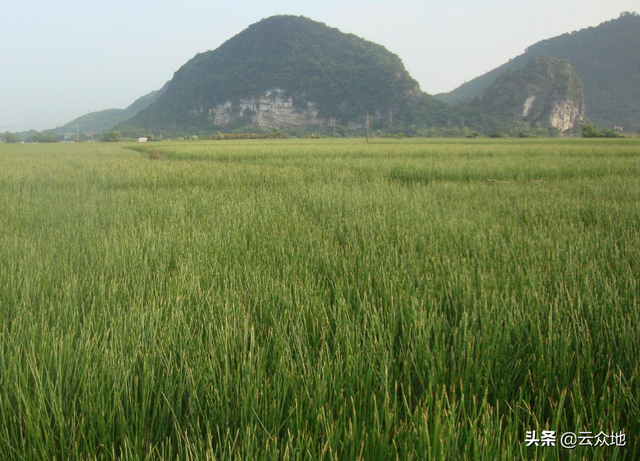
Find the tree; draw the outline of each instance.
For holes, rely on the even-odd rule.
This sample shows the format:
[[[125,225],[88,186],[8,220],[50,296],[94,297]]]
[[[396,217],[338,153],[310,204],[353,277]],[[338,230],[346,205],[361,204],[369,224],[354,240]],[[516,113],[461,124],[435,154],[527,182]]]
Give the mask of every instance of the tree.
[[[596,125],[584,125],[582,131],[582,137],[587,138],[619,138],[624,137],[609,128],[605,127],[601,132]]]
[[[582,128],[582,137],[585,138],[597,138],[601,137],[600,131],[599,130],[597,126],[593,125],[584,125]]]
[[[555,127],[549,127],[548,130],[548,136],[554,138],[560,137],[561,133],[562,134],[561,130]]]
[[[622,137],[622,136],[609,128],[604,128],[602,132],[601,137],[608,138],[618,138]]]
[[[116,130],[104,134],[102,137],[102,142],[118,142],[122,141],[122,136],[120,132],[121,131]]]
[[[5,132],[2,136],[1,134],[2,140],[6,143],[16,143],[20,142],[20,141],[17,136],[13,133],[9,132]]]
[[[56,134],[53,132],[47,132],[45,133],[40,133],[34,134],[31,138],[32,142],[45,143],[55,143],[60,142],[60,137]]]

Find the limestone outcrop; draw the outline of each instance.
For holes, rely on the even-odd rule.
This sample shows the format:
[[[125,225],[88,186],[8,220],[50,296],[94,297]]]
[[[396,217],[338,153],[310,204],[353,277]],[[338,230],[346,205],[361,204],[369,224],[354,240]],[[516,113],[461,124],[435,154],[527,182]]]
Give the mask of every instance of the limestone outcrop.
[[[583,86],[582,82],[568,61],[559,60],[543,56],[536,56],[524,68],[503,74],[479,96],[466,105],[466,111],[481,113],[502,120],[519,120],[528,124],[532,128],[555,128],[561,131],[567,131],[582,122],[585,110]]]

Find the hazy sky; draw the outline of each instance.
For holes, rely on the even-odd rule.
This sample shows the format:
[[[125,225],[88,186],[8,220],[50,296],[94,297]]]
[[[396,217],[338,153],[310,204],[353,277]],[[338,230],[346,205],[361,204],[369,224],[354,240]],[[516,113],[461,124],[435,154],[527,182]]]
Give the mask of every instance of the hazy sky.
[[[101,3],[72,0],[49,2],[29,0],[2,0],[0,34],[0,131],[20,131],[30,128],[43,129],[61,125],[85,113],[108,108],[124,108],[140,96],[161,87],[179,67],[199,52],[215,48],[253,23],[276,14],[303,15],[383,45],[401,57],[408,70],[424,90],[432,94],[449,91],[469,80],[494,68],[519,54],[537,41],[587,27],[618,17],[621,11],[640,11],[639,0],[475,0],[436,0],[354,1],[319,0],[308,2],[274,0],[266,2],[248,1],[223,2],[215,1],[115,0]]]

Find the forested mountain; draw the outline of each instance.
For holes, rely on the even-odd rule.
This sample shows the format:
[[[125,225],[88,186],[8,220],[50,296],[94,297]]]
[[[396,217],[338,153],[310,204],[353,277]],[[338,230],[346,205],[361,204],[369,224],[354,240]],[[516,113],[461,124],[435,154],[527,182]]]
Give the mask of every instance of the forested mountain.
[[[178,70],[158,100],[138,113],[132,120],[120,126],[123,130],[152,129],[199,132],[253,125],[268,128],[326,127],[335,121],[339,125],[355,129],[364,125],[365,113],[370,112],[373,126],[392,127],[415,124],[429,126],[446,124],[450,114],[446,105],[421,91],[418,84],[408,73],[399,57],[381,46],[303,17],[275,16],[254,24],[213,51],[198,54]]]
[[[468,136],[473,130],[487,135],[501,130],[513,136],[533,131],[540,134],[570,130],[585,119],[610,127],[621,126],[628,131],[640,129],[640,52],[640,15],[626,12],[613,21],[537,43],[509,62],[447,94],[434,97],[424,92],[406,70],[400,58],[381,46],[304,17],[274,16],[252,25],[214,50],[199,54],[182,66],[162,89],[141,98],[124,110],[110,110],[84,115],[55,132],[75,132],[76,123],[86,132],[93,121],[94,132],[118,129],[128,136],[152,134],[174,136],[211,133],[217,131],[247,131],[279,128],[294,134],[331,133],[350,135],[362,134],[368,112],[373,131],[424,136]]]
[[[583,84],[568,61],[541,56],[536,56],[523,68],[506,72],[502,74],[476,98],[459,104],[457,108],[463,119],[461,123],[472,129],[483,132],[494,131],[512,131],[514,127],[524,132],[534,129],[545,129],[549,132],[558,134],[570,130],[577,124],[581,123],[584,113],[584,105]]]
[[[622,126],[628,131],[634,131],[640,128],[640,29],[640,15],[633,13],[623,13],[619,18],[603,24],[542,41],[528,48],[524,53],[505,64],[461,86],[450,93],[436,95],[440,100],[453,104],[472,99],[480,95],[483,90],[495,82],[498,77],[508,71],[523,68],[534,56],[543,55],[569,61],[584,84],[586,116],[598,124],[609,126]]]
[[[82,132],[89,132],[93,123],[93,129],[95,133],[108,131],[112,129],[118,124],[133,117],[141,110],[158,99],[166,89],[167,83],[161,89],[152,92],[139,98],[133,103],[125,109],[108,109],[91,113],[78,117],[67,124],[57,128],[53,131],[59,134],[70,133],[76,133],[76,126]]]

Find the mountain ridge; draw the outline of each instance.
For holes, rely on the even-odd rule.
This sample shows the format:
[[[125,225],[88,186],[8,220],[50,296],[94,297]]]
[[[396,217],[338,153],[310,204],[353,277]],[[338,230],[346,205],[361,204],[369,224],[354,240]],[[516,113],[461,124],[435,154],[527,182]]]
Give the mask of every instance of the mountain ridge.
[[[523,68],[508,71],[498,76],[493,84],[483,90],[481,94],[475,98],[461,103],[456,107],[465,120],[464,124],[475,130],[486,131],[499,129],[505,131],[519,124],[522,133],[532,130],[546,129],[548,133],[558,134],[572,130],[576,125],[582,123],[584,115],[584,91],[582,82],[568,61],[539,55],[532,58]]]
[[[58,134],[75,133],[77,127],[81,127],[81,131],[88,131],[92,126],[95,133],[110,131],[120,123],[134,117],[138,112],[157,100],[163,93],[166,89],[167,83],[163,87],[140,97],[124,109],[107,109],[86,114],[76,118],[64,125],[50,130]]]
[[[303,128],[310,125],[325,126],[334,122],[348,128],[363,127],[366,113],[370,113],[375,126],[391,126],[406,123],[416,123],[418,114],[434,121],[445,118],[446,105],[421,91],[418,83],[410,76],[399,57],[382,46],[304,17],[283,15],[264,19],[250,26],[212,51],[197,54],[176,72],[163,95],[121,127],[144,129],[160,127],[171,130],[203,130],[232,129],[241,126],[259,126],[265,128]]]
[[[567,132],[569,124],[582,123],[585,112],[593,121],[607,125],[612,121],[619,125],[621,117],[607,119],[606,114],[626,114],[625,127],[633,129],[640,118],[640,86],[634,84],[640,74],[640,59],[625,46],[613,47],[611,43],[633,44],[636,39],[640,48],[640,15],[628,13],[599,25],[538,42],[507,63],[438,98],[424,92],[406,69],[399,56],[380,45],[305,17],[285,15],[269,17],[249,26],[216,49],[199,53],[180,67],[162,88],[138,99],[125,110],[113,109],[85,115],[54,131],[75,132],[76,123],[87,129],[93,121],[95,132],[119,129],[128,136],[201,134],[223,131],[284,129],[295,134],[336,132],[345,136],[363,133],[367,113],[371,116],[371,128],[380,132],[404,132],[410,135],[432,136],[436,133],[465,133],[466,127],[483,132],[504,131],[514,135],[534,129],[553,128]],[[537,70],[528,66],[539,56],[548,56],[550,60],[539,61],[549,68],[558,66],[554,59],[566,60],[571,68],[557,74],[576,82],[580,81],[578,69],[591,69],[590,81],[569,84],[539,79],[542,66]],[[520,115],[529,97],[534,111],[541,113],[540,101],[547,101],[547,112],[558,109],[555,115],[536,120]],[[554,57],[575,48],[574,60]],[[475,101],[490,89],[484,99],[497,98],[493,103]],[[525,82],[538,78],[535,91]],[[500,78],[514,72],[509,81]],[[453,106],[440,99],[446,99],[458,104]],[[592,59],[594,52],[600,56],[597,62]],[[515,92],[511,95],[505,94],[507,87]],[[625,64],[613,65],[621,59]],[[521,100],[525,92],[532,93]]]
[[[640,70],[640,55],[637,51],[640,47],[640,14],[624,12],[619,18],[604,22],[599,25],[564,34],[538,42],[527,48],[525,52],[502,65],[460,86],[451,92],[434,95],[437,99],[455,105],[478,96],[482,91],[493,83],[499,75],[511,70],[522,69],[534,56],[543,55],[558,59],[568,60],[584,83],[586,116],[596,123],[612,127],[618,125],[633,131],[640,129],[640,86],[637,81]]]

